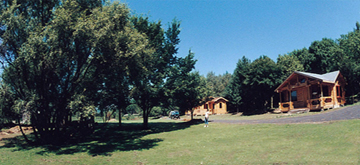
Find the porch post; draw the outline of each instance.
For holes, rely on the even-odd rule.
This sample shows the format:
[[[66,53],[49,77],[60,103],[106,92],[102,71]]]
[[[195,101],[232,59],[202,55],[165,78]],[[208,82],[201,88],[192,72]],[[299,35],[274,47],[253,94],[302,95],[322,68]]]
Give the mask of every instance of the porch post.
[[[280,112],[282,109],[282,96],[281,95],[282,91],[280,91],[279,94],[280,99],[279,106]]]
[[[324,99],[323,96],[323,92],[322,83],[320,83],[321,94],[320,97],[321,103],[321,107],[325,106],[325,103],[323,99]]]
[[[338,105],[337,96],[336,85],[335,83],[332,89],[331,95],[332,97],[333,105],[334,107]]]
[[[310,86],[312,85],[308,85],[308,93],[307,106],[309,108],[311,108],[311,99]]]
[[[289,104],[289,110],[292,109],[293,109],[292,100],[291,94],[291,90],[288,90],[289,94],[289,102],[290,106]]]

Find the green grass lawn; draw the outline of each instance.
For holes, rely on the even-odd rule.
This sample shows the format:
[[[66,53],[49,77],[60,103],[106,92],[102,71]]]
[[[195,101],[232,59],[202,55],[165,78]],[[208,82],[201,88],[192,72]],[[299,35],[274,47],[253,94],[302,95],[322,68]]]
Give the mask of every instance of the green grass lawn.
[[[208,128],[204,128],[202,123],[173,122],[169,120],[150,120],[151,130],[140,130],[141,123],[124,123],[124,129],[117,129],[117,123],[99,124],[94,134],[83,139],[77,143],[54,147],[50,146],[28,146],[22,142],[21,137],[6,140],[5,146],[0,146],[0,164],[99,164],[219,164],[360,164],[360,120],[341,121],[319,124],[267,124],[247,125],[211,123]]]

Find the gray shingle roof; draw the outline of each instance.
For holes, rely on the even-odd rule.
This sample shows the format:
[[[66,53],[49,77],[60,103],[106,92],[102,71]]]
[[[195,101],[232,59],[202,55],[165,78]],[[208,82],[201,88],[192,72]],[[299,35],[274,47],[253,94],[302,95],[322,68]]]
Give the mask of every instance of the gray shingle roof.
[[[340,72],[339,71],[335,71],[324,74],[318,74],[312,73],[302,72],[296,71],[294,72],[305,76],[310,77],[317,79],[323,80],[325,82],[335,83],[338,76]]]

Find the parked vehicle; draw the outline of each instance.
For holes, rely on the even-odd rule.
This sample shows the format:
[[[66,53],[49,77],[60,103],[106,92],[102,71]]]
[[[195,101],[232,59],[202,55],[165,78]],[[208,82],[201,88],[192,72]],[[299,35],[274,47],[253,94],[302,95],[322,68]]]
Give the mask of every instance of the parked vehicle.
[[[176,109],[175,111],[171,111],[169,114],[169,118],[172,119],[180,119],[180,115],[178,111]]]

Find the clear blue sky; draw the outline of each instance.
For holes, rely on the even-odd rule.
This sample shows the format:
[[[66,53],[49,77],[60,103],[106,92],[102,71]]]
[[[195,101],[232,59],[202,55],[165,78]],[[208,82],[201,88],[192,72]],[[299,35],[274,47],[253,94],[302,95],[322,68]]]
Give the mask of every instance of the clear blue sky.
[[[339,39],[341,34],[346,34],[354,29],[356,21],[360,21],[360,1],[356,0],[286,0],[178,0],[123,0],[119,2],[128,4],[133,13],[148,15],[152,21],[156,21],[161,20],[165,27],[175,18],[181,21],[181,29],[179,50],[178,57],[187,56],[189,48],[193,51],[197,60],[196,69],[200,74],[205,75],[212,70],[216,75],[233,72],[239,59],[244,56],[253,61],[263,55],[265,55],[276,61],[279,54],[285,54],[296,49],[308,48],[312,42],[324,38]]]

